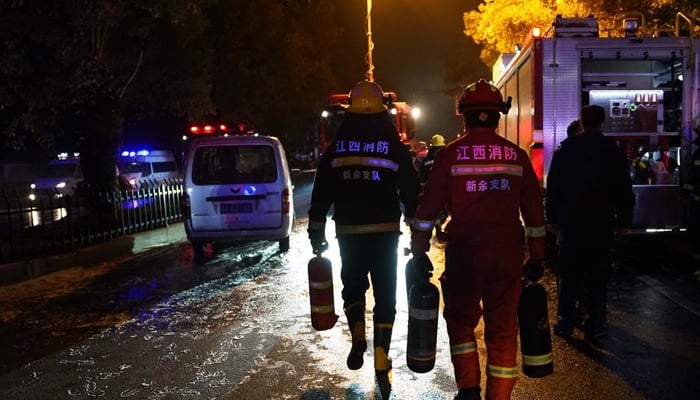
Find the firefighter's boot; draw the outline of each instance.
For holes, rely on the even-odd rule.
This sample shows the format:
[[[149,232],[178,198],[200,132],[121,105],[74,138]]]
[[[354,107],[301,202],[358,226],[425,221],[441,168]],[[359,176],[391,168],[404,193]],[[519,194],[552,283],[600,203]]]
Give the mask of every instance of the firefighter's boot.
[[[350,370],[359,370],[363,365],[363,355],[367,348],[367,344],[365,330],[365,304],[357,302],[350,305],[345,311],[352,339],[352,344],[350,352],[347,359],[347,365]]]
[[[375,373],[377,384],[381,394],[382,399],[388,399],[390,395],[392,382],[392,361],[388,356],[391,339],[393,324],[389,323],[376,323],[374,329],[374,361]]]

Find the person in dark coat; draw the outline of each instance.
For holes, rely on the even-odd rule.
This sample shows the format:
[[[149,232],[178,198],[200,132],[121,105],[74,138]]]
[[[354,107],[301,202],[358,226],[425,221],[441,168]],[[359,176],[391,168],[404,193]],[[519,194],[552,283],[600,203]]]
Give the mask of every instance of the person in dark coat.
[[[581,114],[582,133],[567,139],[564,145],[554,153],[546,183],[546,215],[548,227],[552,233],[556,235],[559,246],[559,280],[558,321],[554,328],[556,335],[571,336],[576,325],[576,299],[583,297],[589,317],[584,326],[584,335],[587,340],[596,342],[607,335],[607,285],[611,268],[611,250],[616,230],[631,227],[634,204],[634,197],[627,159],[622,151],[612,139],[603,135],[602,128],[605,121],[605,111],[602,107],[591,105],[583,108]]]
[[[419,179],[422,185],[427,181],[436,158],[439,151],[445,147],[445,138],[440,134],[436,134],[432,136],[427,154],[420,165],[419,172]],[[436,238],[442,242],[447,241],[443,230],[443,226],[447,220],[448,215],[446,211],[442,211],[439,215],[435,225]]]
[[[332,206],[336,233],[340,250],[343,307],[346,315],[353,344],[347,359],[347,367],[352,370],[361,369],[367,345],[365,333],[365,297],[371,282],[374,299],[373,319],[374,329],[374,367],[378,380],[387,381],[392,365],[388,355],[396,309],[398,245],[402,212],[409,223],[414,217],[420,185],[408,148],[400,140],[384,102],[384,93],[379,85],[373,82],[363,81],[355,85],[351,91],[348,112],[338,128],[336,137],[320,160],[314,181],[309,212],[308,233],[314,253],[318,254],[328,247],[325,235],[326,217]]]
[[[581,128],[581,123],[579,119],[572,121],[567,127],[567,139],[575,136],[581,133],[582,129]]]

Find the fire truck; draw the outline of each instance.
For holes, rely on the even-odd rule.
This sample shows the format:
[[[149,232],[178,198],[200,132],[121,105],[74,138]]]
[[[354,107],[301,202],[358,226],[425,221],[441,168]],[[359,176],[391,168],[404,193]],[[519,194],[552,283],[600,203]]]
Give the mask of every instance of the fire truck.
[[[528,152],[544,188],[553,153],[566,137],[567,126],[578,118],[582,107],[588,105],[601,105],[606,111],[605,135],[613,138],[624,150],[629,162],[636,200],[633,235],[685,231],[686,223],[684,202],[680,196],[682,184],[689,171],[692,151],[693,127],[700,122],[700,39],[692,36],[692,21],[678,12],[674,31],[666,30],[649,37],[637,36],[638,28],[643,25],[644,19],[634,16],[624,19],[624,36],[616,37],[602,34],[596,18],[557,18],[546,32],[535,27],[514,53],[503,54],[493,67],[493,84],[501,90],[504,97],[512,96],[512,109],[500,122],[499,133]],[[681,30],[682,25],[690,25],[689,30]]]
[[[333,94],[328,96],[327,104],[321,113],[321,122],[319,132],[319,153],[322,154],[334,139],[336,130],[346,113],[348,106],[349,93],[344,94]],[[394,92],[385,92],[387,106],[398,135],[402,142],[411,147],[415,143],[416,125],[416,120],[418,116],[418,109],[411,106],[407,103],[398,101],[398,95]]]

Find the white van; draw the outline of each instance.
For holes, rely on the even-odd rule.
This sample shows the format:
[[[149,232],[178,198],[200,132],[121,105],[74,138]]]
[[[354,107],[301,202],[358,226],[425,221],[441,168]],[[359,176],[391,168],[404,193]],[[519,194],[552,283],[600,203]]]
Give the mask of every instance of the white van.
[[[181,208],[186,234],[196,254],[202,254],[207,242],[251,240],[274,240],[279,242],[280,251],[285,252],[289,250],[289,240],[294,220],[293,190],[289,168],[283,146],[277,138],[268,136],[214,136],[210,137],[199,137],[190,142],[185,162]]]
[[[74,154],[60,153],[57,158],[48,162],[48,164],[38,171],[30,187],[29,200],[37,200],[37,190],[51,190],[54,198],[58,198],[72,195],[75,189],[83,180],[83,175],[80,163],[79,154]]]
[[[144,184],[158,184],[167,179],[177,179],[181,177],[174,155],[171,151],[161,150],[138,150],[136,151],[124,150],[120,152],[117,163],[119,175],[133,187],[136,188]]]

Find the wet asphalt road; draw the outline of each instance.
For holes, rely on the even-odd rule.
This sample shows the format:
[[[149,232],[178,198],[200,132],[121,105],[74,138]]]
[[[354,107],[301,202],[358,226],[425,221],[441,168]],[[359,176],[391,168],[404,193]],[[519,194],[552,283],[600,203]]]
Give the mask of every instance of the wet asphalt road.
[[[306,265],[311,253],[305,233],[306,219],[299,217],[288,254],[278,254],[276,242],[254,242],[213,249],[207,259],[195,260],[187,243],[180,242],[124,260],[114,260],[95,266],[73,268],[0,289],[0,399],[260,399],[343,400],[380,399],[373,376],[371,352],[367,353],[364,369],[350,372],[344,365],[349,339],[341,309],[337,245],[332,241],[328,256],[333,261],[336,311],[341,317],[333,330],[315,332],[310,325]],[[700,400],[700,288],[688,270],[658,271],[643,274],[618,271],[611,280],[609,296],[610,335],[598,348],[585,343],[578,332],[568,341],[553,336],[555,374],[538,380],[520,375],[512,399],[603,400]],[[455,392],[444,321],[440,317],[437,361],[434,370],[423,374],[412,373],[405,365],[407,310],[403,266],[409,258],[399,253],[398,309],[390,355],[394,360],[392,399],[451,400]],[[554,274],[548,272],[542,281],[548,290],[552,323],[556,288]],[[438,274],[442,267],[442,249],[435,245],[430,254]],[[408,235],[401,236],[401,247],[408,246]],[[482,362],[486,354],[480,347]],[[484,334],[480,325],[478,338]]]

